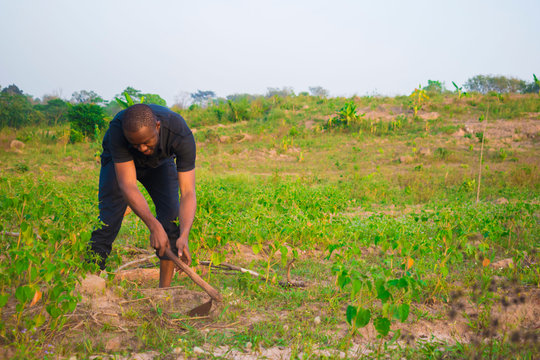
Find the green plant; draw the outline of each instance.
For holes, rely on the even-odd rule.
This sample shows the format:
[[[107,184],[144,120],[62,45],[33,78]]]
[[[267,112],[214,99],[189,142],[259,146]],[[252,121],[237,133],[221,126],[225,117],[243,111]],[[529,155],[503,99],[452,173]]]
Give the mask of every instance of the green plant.
[[[417,117],[418,111],[422,109],[422,108],[429,99],[429,97],[424,89],[423,90],[420,84],[419,87],[414,90],[409,97],[411,98],[411,104],[410,106],[414,113],[414,117]]]
[[[346,103],[339,110],[336,116],[329,119],[326,125],[328,128],[337,127],[341,127],[348,128],[354,125],[358,124],[365,114],[357,115],[357,107],[355,103],[351,101]]]
[[[138,102],[132,98],[128,91],[124,91],[122,94],[125,98],[125,100],[120,99],[122,98],[116,97],[115,99],[117,103],[121,106],[121,108],[125,109],[137,103],[144,103],[145,98],[143,97],[145,96],[141,96]]]
[[[459,87],[453,80],[452,83],[458,96],[458,99],[460,99],[465,96],[467,96],[467,92],[465,92],[463,91],[463,87]]]
[[[450,152],[449,150],[445,148],[440,147],[438,148],[437,148],[435,152],[438,157],[443,160],[449,159],[448,158],[450,154]]]

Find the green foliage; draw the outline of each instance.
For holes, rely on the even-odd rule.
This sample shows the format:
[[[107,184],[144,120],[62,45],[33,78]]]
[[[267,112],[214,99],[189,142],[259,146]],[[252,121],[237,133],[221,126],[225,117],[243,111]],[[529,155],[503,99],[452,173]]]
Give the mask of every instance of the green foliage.
[[[428,80],[428,85],[423,89],[430,95],[442,94],[445,90],[444,84],[439,81],[432,80]]]
[[[425,89],[422,89],[421,85],[419,85],[419,87],[414,90],[409,97],[410,97],[411,101],[410,107],[413,111],[414,113],[414,117],[416,117],[419,110],[421,110],[424,105],[426,104],[427,100],[429,100],[429,96],[427,94]]]
[[[526,93],[537,93],[540,97],[540,81],[534,73],[533,75],[533,81],[527,84],[524,89],[523,92]]]
[[[75,286],[83,274],[94,269],[95,265],[85,263],[84,258],[92,224],[85,211],[72,212],[73,201],[72,190],[61,190],[46,179],[37,178],[30,174],[11,179],[0,177],[0,187],[5,190],[0,193],[0,230],[5,229],[16,232],[16,236],[9,236],[1,232],[2,252],[5,257],[5,261],[0,262],[0,313],[7,307],[15,313],[0,330],[0,339],[5,342],[27,343],[29,352],[41,342],[36,339],[42,339],[52,330],[57,331],[61,330],[67,319],[64,315],[73,311],[80,298],[75,291]],[[50,219],[55,219],[55,224],[51,223]],[[36,197],[36,193],[44,196]]]
[[[67,114],[69,110],[69,104],[65,101],[59,98],[53,98],[48,100],[46,104],[40,104],[34,105],[34,109],[41,112],[45,116],[47,125],[51,125],[55,126],[59,124],[67,122]]]
[[[463,91],[463,87],[459,87],[454,81],[452,81],[453,87],[454,85],[455,90],[458,95],[458,99],[461,99],[462,97],[467,95],[467,93]]]
[[[18,128],[35,123],[36,118],[36,114],[33,110],[32,105],[26,96],[9,91],[2,91],[0,94],[0,128],[9,127],[13,127]]]
[[[96,137],[96,129],[103,130],[107,125],[103,108],[94,104],[88,104],[82,103],[70,107],[67,115],[71,126],[71,132],[70,139],[74,142],[81,140],[81,137],[88,137],[95,141]]]
[[[355,103],[351,101],[352,102],[347,102],[344,106],[340,108],[336,116],[329,119],[326,125],[329,128],[338,127],[345,128],[349,128],[353,126],[358,124],[360,120],[365,114],[357,115],[357,107]]]
[[[127,87],[122,93],[121,95],[115,97],[116,103],[123,109],[138,103],[150,104],[154,104],[162,106],[166,106],[166,101],[157,94],[147,93],[143,93],[139,90],[135,89],[132,87]]]
[[[358,329],[369,326],[370,347],[374,357],[418,358],[444,356],[446,351],[455,351],[457,359],[475,357],[455,346],[428,340],[393,348],[392,342],[399,334],[398,327],[405,329],[434,315],[446,321],[445,313],[424,313],[422,304],[450,305],[455,287],[472,292],[467,307],[482,308],[477,318],[470,317],[469,326],[479,332],[490,321],[485,305],[495,307],[489,276],[498,275],[497,287],[508,282],[528,289],[538,287],[536,240],[540,237],[537,221],[540,171],[533,161],[537,149],[526,144],[514,152],[510,146],[487,153],[492,162],[482,178],[483,200],[475,205],[479,145],[473,135],[455,142],[449,135],[463,125],[462,119],[476,118],[488,110],[502,120],[528,112],[539,112],[538,95],[496,96],[473,94],[464,101],[443,93],[444,101],[431,101],[425,105],[442,116],[430,122],[430,133],[423,131],[423,123],[403,113],[411,101],[407,96],[392,98],[378,96],[322,99],[303,95],[271,98],[238,96],[229,99],[235,107],[244,104],[246,116],[240,123],[225,99],[215,100],[205,108],[198,106],[181,111],[190,124],[198,127],[195,137],[206,144],[198,147],[197,214],[189,239],[194,261],[211,260],[215,266],[229,260],[234,252],[239,263],[263,276],[228,276],[213,269],[207,279],[221,289],[230,306],[218,315],[220,323],[233,324],[254,311],[265,309],[265,319],[249,327],[231,327],[229,336],[218,330],[203,334],[194,325],[202,320],[184,318],[184,314],[171,315],[161,303],[138,301],[124,306],[120,325],[142,341],[136,344],[168,356],[178,340],[178,323],[182,326],[181,346],[187,352],[195,346],[244,346],[249,340],[256,347],[290,346],[307,358],[320,356],[309,352],[312,345],[344,349],[360,336]],[[3,260],[0,264],[0,345],[24,349],[20,358],[43,357],[42,346],[55,341],[55,356],[73,355],[80,359],[107,352],[103,341],[117,328],[102,316],[96,317],[103,325],[90,322],[72,331],[85,340],[75,344],[60,340],[64,320],[72,326],[87,319],[87,309],[79,306],[69,315],[78,299],[74,289],[78,279],[89,269],[83,261],[88,235],[97,221],[96,187],[99,168],[94,157],[94,144],[59,144],[52,139],[65,135],[66,125],[45,130],[34,127],[4,131],[6,139],[16,137],[28,143],[22,152],[3,151],[0,181],[0,231],[20,232],[21,238],[1,235]],[[109,269],[133,257],[133,247],[148,249],[148,231],[139,219],[132,215],[126,217],[109,262]],[[387,111],[391,116],[379,119],[360,118],[342,131],[324,131],[324,118],[349,104]],[[109,288],[128,300],[145,298],[136,285],[126,282]],[[281,288],[276,281],[285,280],[288,268],[294,280],[307,280],[308,288]],[[484,260],[513,259],[515,266],[501,270],[482,265]],[[337,337],[326,336],[345,323],[350,327],[350,336]],[[219,142],[222,135],[231,138],[247,133],[257,140]],[[433,150],[433,156],[420,156],[420,146]],[[193,286],[186,278],[174,280],[174,285]],[[380,338],[380,348],[372,347],[373,332]],[[319,258],[326,247],[330,254],[326,262]],[[235,121],[234,126],[211,126],[218,123]],[[503,347],[505,334],[497,333],[496,338]],[[412,161],[397,162],[400,156],[409,156]],[[500,197],[509,198],[509,203],[497,203]],[[127,339],[125,352],[134,351]],[[43,298],[30,306],[40,292]],[[472,290],[477,282],[481,290]]]
[[[236,122],[245,120],[249,120],[250,104],[246,98],[243,98],[238,101],[234,102],[231,100],[226,100],[229,107],[229,120],[232,122]]]

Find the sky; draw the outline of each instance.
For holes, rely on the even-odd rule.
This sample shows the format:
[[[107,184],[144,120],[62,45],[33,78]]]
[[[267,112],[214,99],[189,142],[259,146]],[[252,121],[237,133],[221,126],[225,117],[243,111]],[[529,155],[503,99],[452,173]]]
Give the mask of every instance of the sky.
[[[418,85],[427,85],[427,80],[439,80],[452,89],[452,80],[461,85],[474,75],[503,75],[532,81],[532,73],[540,75],[540,0],[501,1],[497,0],[424,0],[381,0],[377,1],[347,0],[320,1],[316,0],[261,1],[255,0],[201,0],[197,1],[167,0],[140,1],[108,0],[0,0],[0,87],[15,84],[26,93],[38,97],[53,93],[69,100],[74,91],[91,90],[109,100],[129,86],[147,93],[158,93],[171,105],[178,99],[198,90],[212,90],[219,96],[241,93],[265,94],[268,88],[292,87],[297,94],[314,86],[322,86],[333,96],[410,94]]]

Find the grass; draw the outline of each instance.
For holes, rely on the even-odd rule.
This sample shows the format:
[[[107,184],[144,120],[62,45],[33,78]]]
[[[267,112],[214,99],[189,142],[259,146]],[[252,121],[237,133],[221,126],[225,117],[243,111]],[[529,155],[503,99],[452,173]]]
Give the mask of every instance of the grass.
[[[16,275],[3,258],[0,294],[8,294],[8,302],[2,310],[3,325],[0,329],[1,355],[18,358],[59,355],[85,357],[97,354],[157,351],[164,358],[174,358],[174,348],[192,358],[208,358],[194,350],[197,346],[208,352],[226,345],[230,352],[288,351],[287,356],[338,357],[339,351],[353,359],[361,352],[371,357],[412,358],[459,358],[468,357],[503,358],[509,354],[526,359],[534,355],[534,320],[522,309],[537,304],[520,302],[521,294],[538,295],[538,226],[539,202],[538,135],[522,125],[539,110],[536,96],[509,96],[501,100],[476,95],[458,100],[455,96],[432,97],[415,119],[408,113],[408,98],[358,97],[351,99],[320,99],[304,96],[259,101],[246,121],[228,122],[227,107],[182,112],[198,139],[197,181],[198,211],[189,242],[195,260],[209,260],[218,253],[228,261],[269,276],[269,282],[245,274],[232,276],[215,270],[205,277],[225,295],[224,307],[215,319],[187,319],[154,298],[123,305],[116,317],[94,320],[82,302],[67,320],[67,329],[83,322],[69,339],[47,319],[31,337],[16,336],[27,324],[12,317],[16,303],[24,303],[22,318],[28,318],[43,305],[56,303],[48,294],[67,272],[75,279],[89,269],[77,265],[83,256],[82,247],[70,253],[69,244],[82,244],[96,223],[99,143],[66,144],[62,137],[66,128],[3,130],[0,136],[3,146],[0,167],[0,209],[2,230],[20,232],[24,223],[50,243],[42,244],[40,258],[30,261],[46,276],[48,269],[38,267],[60,256],[69,259],[49,283],[40,283],[45,299],[32,307],[14,297],[15,290],[33,279],[31,267]],[[148,249],[148,233],[143,223],[133,214],[126,217],[107,267],[110,271]],[[480,145],[474,133],[458,134],[465,124],[477,121],[487,101],[500,108],[494,116],[500,123],[488,123],[480,204],[474,204]],[[352,100],[362,112],[377,111],[391,116],[336,130],[324,130],[325,121]],[[381,339],[371,324],[355,330],[346,322],[346,308],[352,304],[370,309],[372,316],[389,317],[392,331]],[[113,302],[146,298],[141,290],[157,286],[157,280],[138,283],[107,280]],[[451,340],[428,336],[418,328],[424,321],[436,326],[454,321],[461,325],[466,337]],[[21,241],[3,235],[4,252],[22,257],[40,242],[30,236]],[[284,279],[293,248],[298,253],[291,277],[307,282],[307,288],[283,288],[275,281]],[[490,135],[489,129],[502,124],[511,124],[522,136],[504,144],[504,134]],[[393,305],[411,305],[410,315],[403,322],[391,317]],[[368,288],[368,281],[382,279],[392,299],[381,301],[381,291]],[[9,139],[23,138],[27,146],[19,153],[8,149]],[[404,278],[416,286],[405,289],[393,289],[388,281]],[[172,285],[198,292],[191,280],[176,277]],[[286,245],[289,251],[283,263],[279,250],[270,258],[271,244]],[[500,270],[484,264],[511,258],[514,266]],[[109,338],[121,335],[122,350],[110,349]],[[421,118],[430,112],[439,112],[436,119]],[[509,324],[489,328],[499,318]],[[523,315],[520,319],[508,317],[514,310]]]

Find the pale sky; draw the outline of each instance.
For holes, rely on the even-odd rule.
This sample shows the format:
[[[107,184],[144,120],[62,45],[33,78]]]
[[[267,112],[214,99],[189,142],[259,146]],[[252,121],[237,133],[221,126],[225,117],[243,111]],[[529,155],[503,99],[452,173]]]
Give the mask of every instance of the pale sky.
[[[501,1],[497,0],[440,1],[434,0],[329,1],[307,0],[296,1],[218,0],[184,1],[162,0],[147,1],[101,0],[86,1],[64,0],[0,0],[0,86],[5,87],[13,83],[27,93],[41,98],[44,94],[59,93],[68,100],[74,91],[92,90],[108,100],[130,85],[146,93],[158,93],[171,105],[179,92],[194,92],[198,89],[214,91],[220,96],[238,93],[264,94],[268,87],[292,87],[297,94],[311,86],[321,86],[329,90],[332,96],[409,94],[418,84],[426,85],[428,79],[444,81],[449,89],[452,81],[461,84],[474,75],[487,74],[517,77],[531,82],[533,73],[540,74],[540,0]]]

